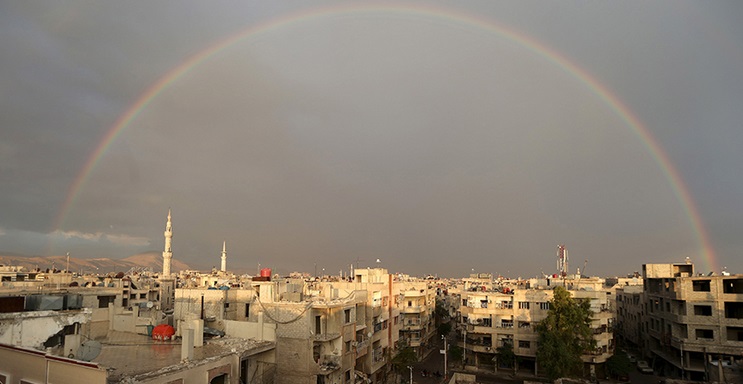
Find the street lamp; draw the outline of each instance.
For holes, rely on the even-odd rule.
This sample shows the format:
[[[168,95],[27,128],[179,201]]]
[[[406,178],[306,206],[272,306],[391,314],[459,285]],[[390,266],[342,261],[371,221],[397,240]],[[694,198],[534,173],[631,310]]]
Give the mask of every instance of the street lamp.
[[[411,366],[407,366],[408,370],[409,368],[410,374],[410,383],[408,384],[413,384],[413,367]]]
[[[445,335],[443,335],[441,336],[444,341],[444,347],[443,351],[444,357],[444,377],[446,380],[447,374],[447,341]]]

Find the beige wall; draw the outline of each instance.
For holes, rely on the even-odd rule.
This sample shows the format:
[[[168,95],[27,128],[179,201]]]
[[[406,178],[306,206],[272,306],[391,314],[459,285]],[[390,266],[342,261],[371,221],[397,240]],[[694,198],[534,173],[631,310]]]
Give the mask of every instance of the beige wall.
[[[84,383],[99,384],[106,384],[106,370],[93,364],[47,355],[43,352],[26,350],[10,346],[0,345],[0,374],[7,376],[8,383],[17,383],[23,380],[35,383],[74,384]]]
[[[57,333],[66,326],[76,323],[84,324],[89,322],[91,318],[91,312],[88,308],[83,310],[67,311],[40,311],[17,313],[12,313],[0,314],[0,343],[4,343],[10,345],[18,345],[33,348],[42,348],[45,341],[51,336]]]

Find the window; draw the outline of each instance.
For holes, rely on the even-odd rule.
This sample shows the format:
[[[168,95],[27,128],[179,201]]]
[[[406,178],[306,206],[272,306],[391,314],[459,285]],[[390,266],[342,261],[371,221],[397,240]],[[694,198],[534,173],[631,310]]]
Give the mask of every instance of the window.
[[[345,382],[347,383],[351,383],[351,371],[350,369],[346,371],[344,375],[345,377]]]
[[[728,326],[730,327],[726,327],[727,335],[727,340],[730,341],[743,341],[743,327],[732,327]]]
[[[710,280],[694,280],[692,283],[693,291],[702,292],[710,292]]]
[[[352,348],[351,341],[346,341],[345,344],[345,352],[348,353],[352,351]]]
[[[521,348],[529,349],[530,347],[530,341],[520,340],[518,343],[518,347]]]
[[[549,310],[550,308],[550,303],[548,302],[540,302],[539,305],[539,309],[542,310]]]
[[[732,319],[743,319],[743,302],[725,302],[724,305],[725,317]]]
[[[709,329],[696,329],[696,338],[699,339],[714,339],[714,334],[713,330]]]
[[[530,309],[529,302],[519,302],[519,309]]]
[[[351,321],[351,309],[345,309],[344,312],[344,322],[346,323],[350,323]]]
[[[739,294],[743,293],[743,279],[724,279],[723,282],[723,292],[733,294]]]
[[[711,305],[694,305],[694,314],[700,316],[712,316],[712,309]]]
[[[411,307],[412,305],[412,301],[408,301],[408,307]]]
[[[399,320],[399,316],[395,316],[393,319],[394,324],[397,325]]]
[[[98,300],[98,308],[108,308],[109,303],[113,304],[115,301],[115,296],[97,296]]]
[[[251,304],[247,303],[245,305],[245,318],[249,318],[250,316],[250,305]]]

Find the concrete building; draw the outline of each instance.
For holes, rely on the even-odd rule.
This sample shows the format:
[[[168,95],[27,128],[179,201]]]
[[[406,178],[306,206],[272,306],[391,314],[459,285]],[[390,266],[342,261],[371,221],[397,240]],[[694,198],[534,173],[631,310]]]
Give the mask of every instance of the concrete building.
[[[464,348],[464,365],[473,369],[497,370],[497,348],[510,344],[519,361],[514,369],[529,369],[538,374],[536,360],[538,335],[535,329],[537,324],[547,316],[553,293],[552,288],[515,288],[500,286],[490,290],[475,287],[467,291],[461,291],[459,311],[457,315],[458,345]],[[603,377],[603,364],[613,353],[614,349],[612,304],[604,290],[592,290],[595,281],[587,280],[585,288],[579,280],[567,281],[569,286],[583,288],[569,291],[574,298],[589,300],[593,312],[592,325],[596,342],[596,349],[582,356],[586,369],[586,375]],[[524,286],[525,282],[518,282],[518,286]],[[561,286],[566,280],[560,279]]]
[[[724,366],[741,366],[743,353],[743,275],[714,275],[700,276],[694,274],[694,265],[688,261],[684,263],[660,264],[644,264],[642,273],[644,281],[643,309],[644,317],[641,331],[644,338],[641,343],[645,354],[654,358],[654,368],[668,376],[680,376],[694,380],[714,379],[719,380],[731,380],[725,377]]]
[[[395,282],[395,285],[399,285],[399,296],[397,300],[401,318],[400,337],[400,342],[415,349],[418,358],[422,358],[428,349],[432,347],[431,342],[436,333],[435,315],[436,297],[436,290],[430,281],[403,281]]]
[[[617,338],[621,341],[623,345],[629,349],[642,348],[646,347],[644,334],[646,331],[643,326],[645,322],[644,317],[644,298],[642,285],[629,285],[616,289],[616,313],[617,319],[615,328]]]
[[[265,384],[273,383],[275,368],[273,360],[273,343],[231,338],[215,339],[196,349],[192,339],[187,338],[181,342],[158,342],[144,335],[114,332],[102,343],[96,344],[95,356],[88,361],[56,356],[47,352],[4,344],[0,344],[0,383],[48,383],[63,384],[85,383],[100,384],[123,383],[149,383],[154,384],[181,383],[239,384],[247,382]]]

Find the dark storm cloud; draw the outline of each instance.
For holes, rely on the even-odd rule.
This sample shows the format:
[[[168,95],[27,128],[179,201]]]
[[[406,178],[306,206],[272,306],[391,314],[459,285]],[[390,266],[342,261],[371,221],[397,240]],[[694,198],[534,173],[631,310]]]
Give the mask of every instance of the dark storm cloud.
[[[120,256],[160,247],[165,213],[173,207],[176,257],[207,268],[227,241],[231,267],[274,266],[280,273],[317,267],[336,272],[358,259],[371,266],[378,257],[391,271],[461,275],[476,270],[526,276],[553,271],[555,245],[566,242],[577,267],[588,261],[588,273],[620,274],[639,269],[643,262],[682,260],[685,255],[704,265],[693,229],[665,174],[637,135],[587,86],[540,56],[497,34],[453,22],[359,14],[302,20],[227,47],[181,77],[148,104],[101,158],[61,228],[50,228],[72,182],[103,136],[148,86],[195,53],[251,25],[320,5],[308,3],[257,6],[238,3],[125,4],[69,3],[52,5],[2,4],[0,49],[4,52],[0,73],[2,110],[0,251],[36,253],[72,251],[79,256]],[[723,265],[740,270],[736,256],[743,248],[737,236],[743,216],[735,203],[743,187],[734,175],[740,164],[742,76],[738,71],[743,31],[733,16],[741,6],[721,3],[700,10],[696,4],[582,4],[578,8],[520,2],[511,4],[467,3],[461,9],[519,30],[570,58],[617,95],[645,123],[678,168],[698,206]]]

